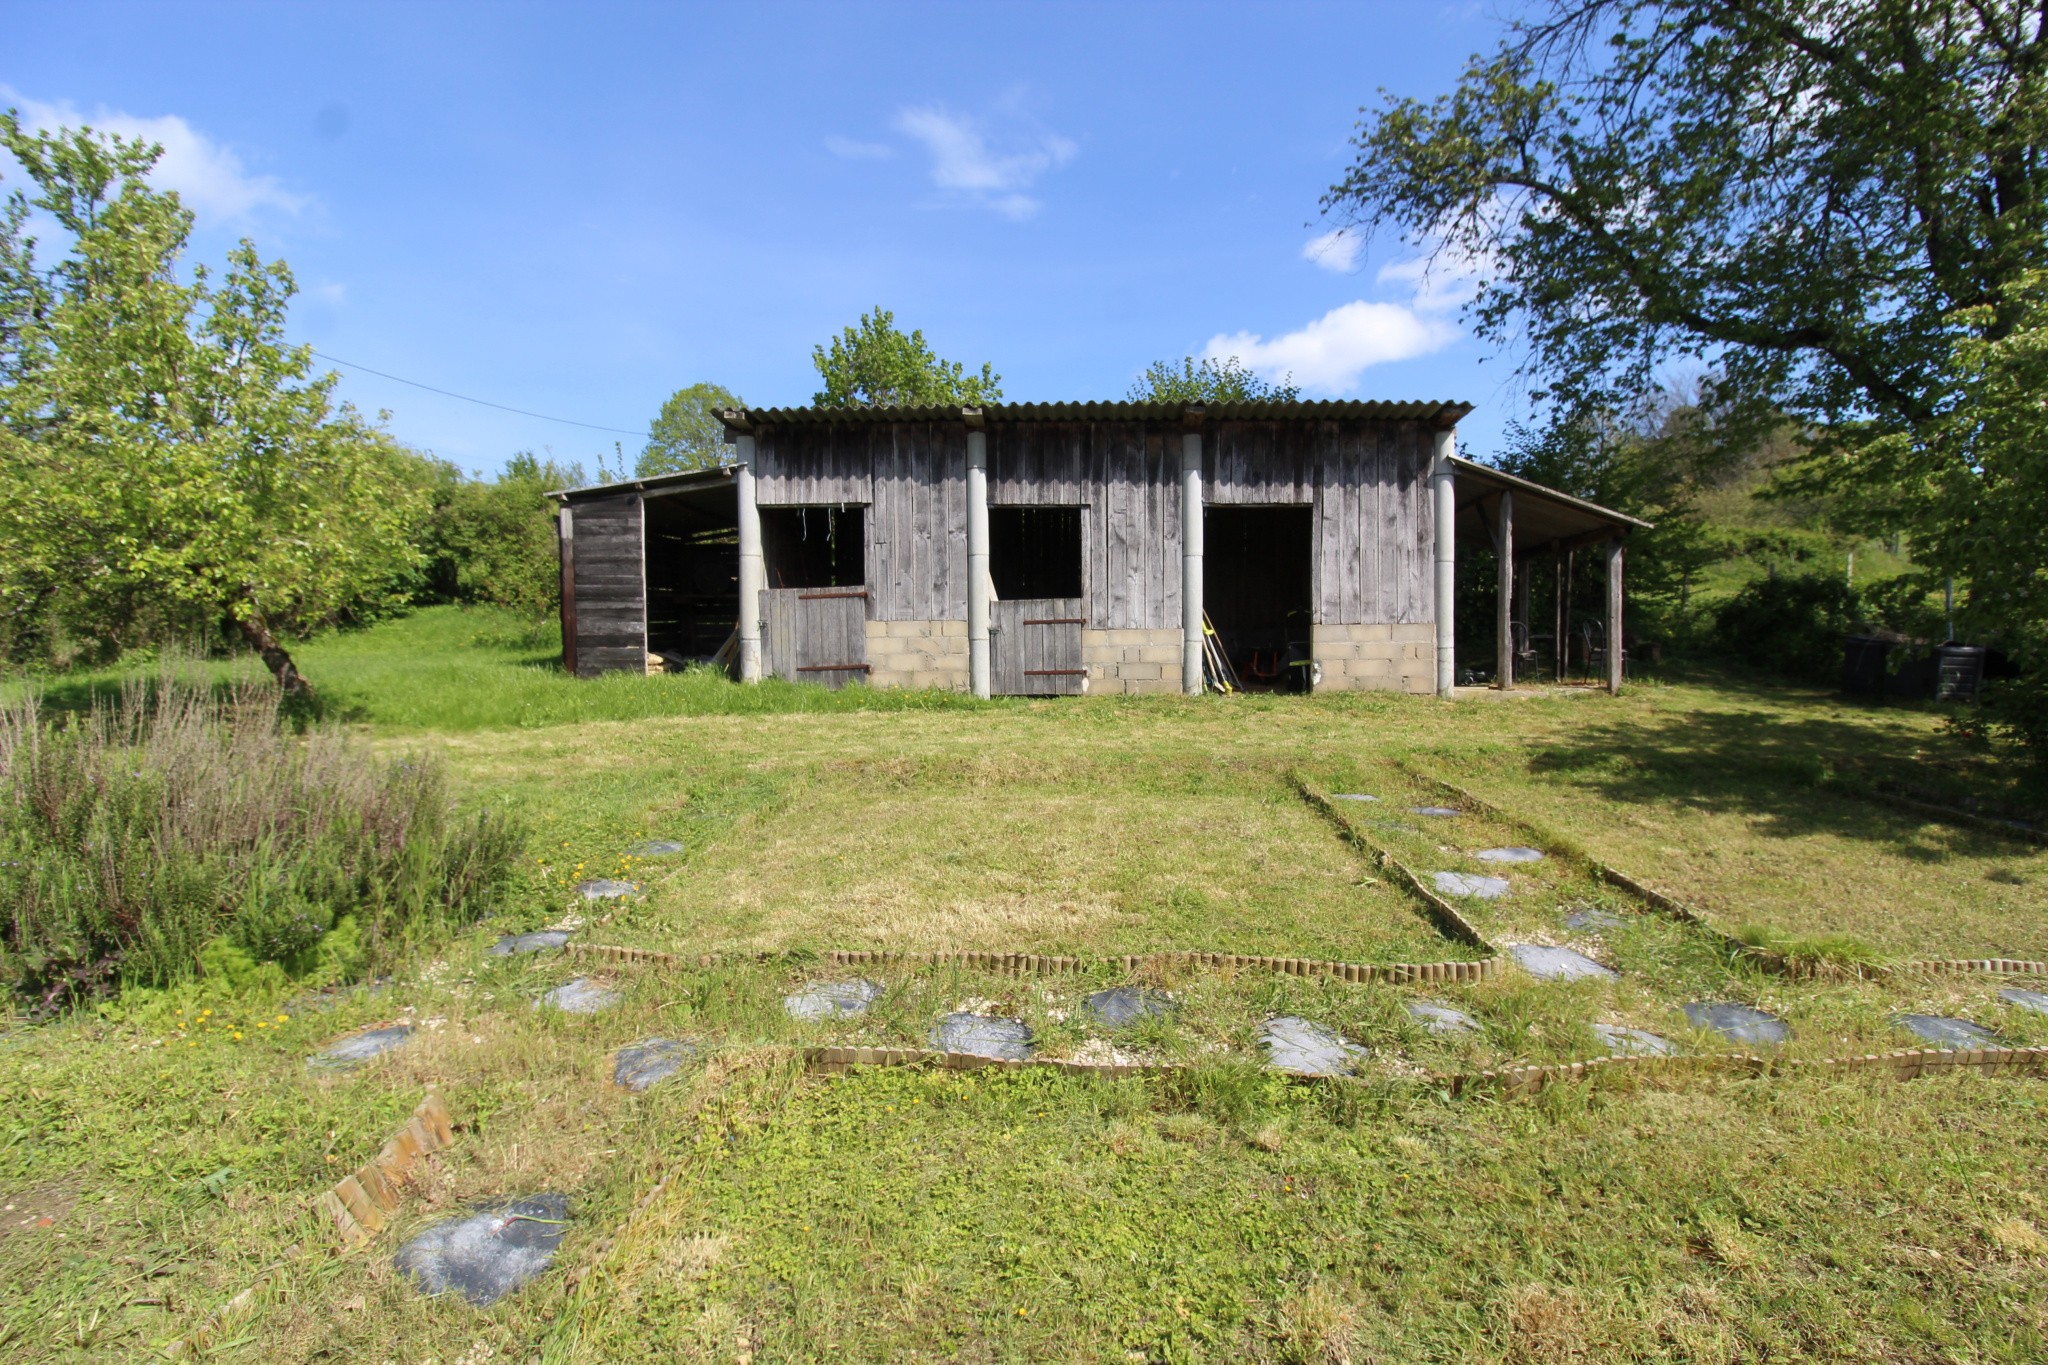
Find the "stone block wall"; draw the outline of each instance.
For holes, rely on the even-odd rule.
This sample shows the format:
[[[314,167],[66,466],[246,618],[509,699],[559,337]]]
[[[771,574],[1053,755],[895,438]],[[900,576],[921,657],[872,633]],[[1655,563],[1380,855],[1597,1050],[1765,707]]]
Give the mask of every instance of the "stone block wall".
[[[1354,624],[1313,626],[1312,655],[1322,667],[1319,691],[1356,690],[1398,690],[1417,695],[1432,695],[1435,690],[1435,628],[1433,624]]]
[[[892,621],[869,620],[866,625],[870,685],[877,687],[935,687],[965,691],[971,686],[966,620]]]
[[[1082,629],[1082,665],[1088,669],[1088,689],[1091,694],[1179,693],[1182,685],[1182,632],[1179,627],[1163,629]]]

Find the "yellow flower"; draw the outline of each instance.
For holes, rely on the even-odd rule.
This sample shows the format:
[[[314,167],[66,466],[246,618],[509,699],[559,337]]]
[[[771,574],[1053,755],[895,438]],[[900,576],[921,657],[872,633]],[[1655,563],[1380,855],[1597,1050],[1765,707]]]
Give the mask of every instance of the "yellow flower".
[[[256,1027],[259,1029],[268,1028],[268,1023],[261,1021],[257,1021]]]
[[[243,1039],[243,1035],[241,1031],[234,1031],[232,1035],[233,1039],[238,1041]]]
[[[289,1015],[281,1013],[276,1016],[276,1021],[280,1023],[288,1021]]]

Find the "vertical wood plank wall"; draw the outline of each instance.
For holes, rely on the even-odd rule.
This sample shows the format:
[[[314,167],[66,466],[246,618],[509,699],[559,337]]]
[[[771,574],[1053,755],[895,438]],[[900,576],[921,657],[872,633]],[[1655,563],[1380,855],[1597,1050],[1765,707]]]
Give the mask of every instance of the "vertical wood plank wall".
[[[574,505],[574,552],[572,567],[575,602],[576,675],[587,678],[608,671],[645,671],[646,609],[644,562],[644,506],[637,491],[577,501]]]

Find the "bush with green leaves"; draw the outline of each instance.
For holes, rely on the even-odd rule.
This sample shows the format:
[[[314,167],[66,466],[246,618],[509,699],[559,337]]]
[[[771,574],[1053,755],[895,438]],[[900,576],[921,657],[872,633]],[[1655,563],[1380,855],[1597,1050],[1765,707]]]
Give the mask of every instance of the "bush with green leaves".
[[[405,948],[437,932],[474,921],[495,903],[513,870],[522,836],[502,814],[456,812],[440,764],[427,755],[382,760],[339,727],[294,734],[281,723],[279,693],[247,682],[214,691],[166,677],[153,685],[131,684],[119,704],[68,717],[51,716],[33,695],[0,705],[0,904],[0,980],[44,1010],[125,985],[166,985],[201,974],[237,985],[350,979],[389,963]]]
[[[1856,630],[1864,613],[1861,595],[1837,575],[1784,575],[1752,581],[1718,609],[1712,637],[1726,657],[1795,679],[1822,683],[1840,675],[1843,636]]]
[[[430,488],[431,509],[422,526],[419,546],[424,564],[419,602],[501,606],[537,620],[555,613],[560,603],[560,568],[555,505],[545,497],[548,492],[585,483],[581,466],[563,466],[522,451],[509,459],[503,471],[493,480],[468,480],[454,466],[436,464],[436,472],[445,472]]]

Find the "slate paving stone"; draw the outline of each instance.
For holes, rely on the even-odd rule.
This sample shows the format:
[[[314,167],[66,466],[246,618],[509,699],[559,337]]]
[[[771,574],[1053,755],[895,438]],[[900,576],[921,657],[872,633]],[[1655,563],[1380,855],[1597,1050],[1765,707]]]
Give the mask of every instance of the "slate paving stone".
[[[1508,894],[1511,884],[1503,878],[1452,871],[1436,871],[1431,874],[1436,889],[1444,895],[1470,897],[1488,900],[1498,899]]]
[[[1450,1037],[1481,1033],[1481,1025],[1469,1015],[1444,1003],[1435,1001],[1416,1001],[1408,1003],[1406,1007],[1410,1016],[1421,1022],[1426,1030],[1434,1035]]]
[[[1335,793],[1331,798],[1335,800],[1358,802],[1376,802],[1380,799],[1374,795],[1359,793]]]
[[[307,1060],[309,1067],[321,1070],[345,1070],[353,1068],[400,1047],[409,1041],[414,1031],[412,1025],[400,1025],[360,1032],[338,1040]]]
[[[1566,928],[1582,932],[1596,932],[1625,925],[1628,921],[1625,917],[1595,907],[1585,907],[1568,912],[1563,918],[1562,922]]]
[[[2048,1014],[2048,993],[2040,992],[2013,987],[2001,990],[2000,998],[2010,1004],[2039,1013]]]
[[[1260,1041],[1268,1052],[1268,1065],[1274,1069],[1302,1075],[1335,1076],[1353,1074],[1358,1063],[1371,1055],[1368,1050],[1308,1020],[1291,1016],[1280,1016],[1267,1021],[1261,1028]]]
[[[394,1257],[394,1266],[428,1295],[456,1293],[479,1309],[493,1304],[545,1271],[568,1230],[568,1198],[563,1194],[549,1193],[482,1205],[464,1216],[432,1225],[401,1247]]]
[[[1119,986],[1090,994],[1085,1000],[1084,1009],[1098,1024],[1112,1029],[1119,1028],[1150,1018],[1170,1015],[1178,1009],[1178,1002],[1163,993],[1130,986]]]
[[[579,882],[574,889],[585,901],[592,901],[623,898],[635,894],[639,891],[638,883],[608,878],[596,878]]]
[[[806,983],[800,990],[784,997],[783,1004],[787,1013],[797,1019],[812,1021],[862,1014],[884,991],[879,983],[863,979],[850,980]]]
[[[932,1046],[939,1051],[1015,1061],[1027,1060],[1032,1053],[1031,1031],[1021,1020],[957,1012],[946,1015],[934,1028],[931,1035]]]
[[[620,1049],[615,1055],[614,1083],[630,1091],[642,1092],[673,1074],[698,1051],[694,1045],[684,1041],[659,1038],[653,1038]]]
[[[1613,970],[1570,948],[1546,945],[1506,944],[1508,953],[1524,970],[1540,979],[1567,981],[1587,979],[1611,979],[1617,975]]]
[[[565,945],[570,936],[569,932],[552,930],[525,933],[503,936],[489,948],[488,953],[493,956],[509,956],[558,949]]]
[[[1535,863],[1543,860],[1545,856],[1541,850],[1525,846],[1511,846],[1480,850],[1473,855],[1477,860],[1494,863],[1519,864]]]
[[[1957,1018],[1908,1013],[1893,1017],[1893,1024],[1925,1041],[1930,1042],[1945,1050],[1971,1049],[2000,1046],[2000,1042],[1996,1034],[1971,1022]]]
[[[1448,818],[1460,816],[1463,812],[1454,808],[1430,805],[1409,808],[1412,813],[1419,815],[1437,818]]]
[[[1790,1027],[1782,1020],[1768,1012],[1732,1002],[1696,1002],[1683,1005],[1683,1012],[1694,1027],[1711,1029],[1736,1042],[1749,1043],[1782,1043],[1790,1037]]]
[[[1646,1030],[1593,1022],[1589,1027],[1611,1054],[1623,1056],[1660,1056],[1675,1055],[1680,1051],[1676,1043]]]
[[[620,1000],[620,992],[602,986],[586,977],[578,977],[546,993],[534,1002],[533,1009],[548,1007],[570,1014],[585,1015],[595,1014]]]
[[[679,841],[669,840],[650,840],[635,845],[628,850],[630,856],[643,858],[671,856],[685,851],[685,845]]]

